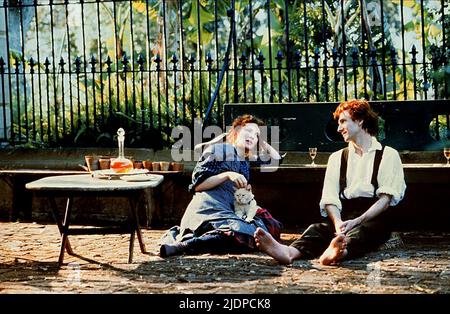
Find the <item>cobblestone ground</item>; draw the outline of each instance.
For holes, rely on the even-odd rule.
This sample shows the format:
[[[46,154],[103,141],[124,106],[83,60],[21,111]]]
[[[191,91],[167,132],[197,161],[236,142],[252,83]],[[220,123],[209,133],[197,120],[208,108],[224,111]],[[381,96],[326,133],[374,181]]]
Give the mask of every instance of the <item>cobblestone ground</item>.
[[[378,251],[358,260],[344,262],[339,266],[320,266],[317,260],[296,262],[289,266],[280,266],[269,257],[261,253],[238,255],[216,255],[186,256],[163,259],[155,255],[158,249],[157,242],[164,230],[143,230],[143,235],[149,254],[141,254],[136,240],[133,264],[127,264],[129,235],[87,235],[69,237],[76,256],[65,255],[65,263],[61,268],[57,267],[60,243],[57,226],[32,223],[0,223],[0,293],[188,293],[346,293],[417,294],[450,293],[450,233],[401,233],[405,246]],[[283,233],[282,240],[286,243],[293,241],[299,234]]]

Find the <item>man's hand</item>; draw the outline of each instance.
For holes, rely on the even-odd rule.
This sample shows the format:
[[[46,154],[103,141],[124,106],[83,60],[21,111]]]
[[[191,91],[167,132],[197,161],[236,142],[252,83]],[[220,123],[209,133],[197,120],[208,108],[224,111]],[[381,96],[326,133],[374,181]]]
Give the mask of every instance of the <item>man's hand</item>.
[[[362,221],[360,217],[357,217],[357,218],[349,220],[344,221],[340,226],[340,232],[344,234],[348,233],[351,230],[360,224],[361,224]]]
[[[342,219],[341,218],[340,210],[334,205],[330,204],[327,204],[325,207],[326,210],[331,221],[332,221],[335,228],[336,235],[341,234],[342,234],[341,227],[343,223]]]
[[[341,228],[342,230],[343,221],[339,219],[339,220],[334,221],[335,231],[336,231],[336,235],[342,234]]]

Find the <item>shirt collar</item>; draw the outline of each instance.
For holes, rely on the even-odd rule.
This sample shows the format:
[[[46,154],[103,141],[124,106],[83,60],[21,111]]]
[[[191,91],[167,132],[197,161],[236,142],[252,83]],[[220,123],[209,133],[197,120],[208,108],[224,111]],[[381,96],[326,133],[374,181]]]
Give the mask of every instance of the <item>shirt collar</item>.
[[[382,148],[382,146],[380,143],[376,138],[377,137],[372,136],[371,138],[372,138],[371,146],[369,147],[368,152],[379,150],[383,149]],[[352,142],[351,141],[348,145],[349,149],[350,152],[354,154],[356,153],[355,150],[355,148]]]

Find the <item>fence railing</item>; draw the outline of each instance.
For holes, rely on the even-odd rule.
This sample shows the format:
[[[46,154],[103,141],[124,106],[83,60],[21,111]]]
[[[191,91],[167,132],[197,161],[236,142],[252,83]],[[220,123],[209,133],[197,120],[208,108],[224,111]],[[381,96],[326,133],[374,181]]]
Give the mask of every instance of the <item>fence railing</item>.
[[[449,9],[447,1],[406,1],[361,0],[355,1],[297,0],[237,1],[232,9],[228,1],[174,0],[83,1],[79,0],[42,1],[32,0],[3,0],[0,6],[0,139],[13,145],[22,144],[60,146],[111,146],[118,127],[127,129],[128,145],[157,148],[170,143],[171,129],[178,124],[193,127],[194,118],[203,118],[216,86],[225,57],[230,58],[223,82],[219,88],[208,123],[223,124],[223,103],[333,102],[351,98],[377,100],[448,99],[450,86]],[[437,116],[433,123],[436,137],[449,136],[449,116]],[[225,55],[230,34],[234,34],[230,56]],[[234,21],[235,33],[230,31]]]

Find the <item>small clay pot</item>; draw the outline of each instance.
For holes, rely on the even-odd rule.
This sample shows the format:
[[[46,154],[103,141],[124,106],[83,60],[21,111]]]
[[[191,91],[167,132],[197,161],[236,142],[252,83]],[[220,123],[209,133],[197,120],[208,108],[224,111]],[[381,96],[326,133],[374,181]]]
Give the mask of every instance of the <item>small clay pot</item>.
[[[184,169],[184,165],[183,163],[173,162],[171,164],[171,170],[174,171],[183,171]]]
[[[170,162],[163,161],[161,162],[160,163],[160,167],[161,171],[169,171],[170,169]]]
[[[151,171],[152,171],[153,167],[152,169],[152,161],[144,160],[143,163],[143,167],[148,170]]]
[[[99,163],[98,159],[94,156],[85,156],[85,161],[89,172],[91,172],[99,169]]]
[[[99,164],[100,170],[106,170],[110,169],[111,158],[103,158],[103,157],[99,159]]]
[[[155,171],[160,171],[160,163],[158,162],[152,162],[152,170]]]
[[[142,169],[143,167],[143,162],[139,160],[137,160],[133,162],[134,169]]]

